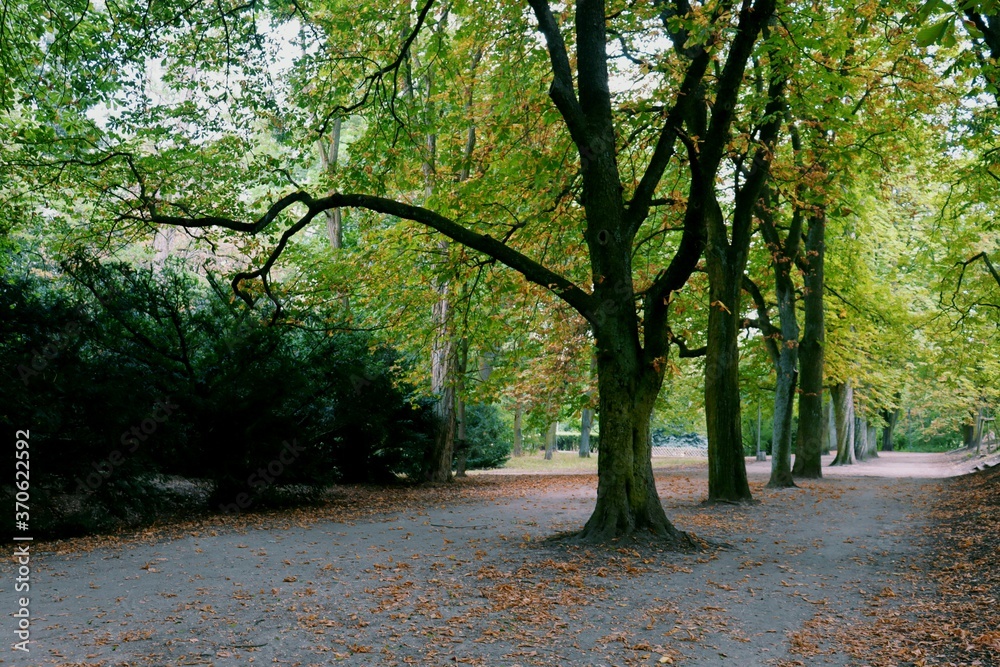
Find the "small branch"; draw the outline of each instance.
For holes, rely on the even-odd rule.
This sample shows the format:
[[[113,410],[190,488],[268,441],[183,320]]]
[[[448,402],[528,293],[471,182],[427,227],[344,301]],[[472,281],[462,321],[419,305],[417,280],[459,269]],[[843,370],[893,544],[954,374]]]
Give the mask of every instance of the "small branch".
[[[767,305],[759,288],[748,276],[743,275],[743,289],[750,294],[758,313],[758,327],[761,331],[767,353],[777,370],[779,364],[780,352],[775,337],[780,335],[780,331],[774,327],[770,320]]]

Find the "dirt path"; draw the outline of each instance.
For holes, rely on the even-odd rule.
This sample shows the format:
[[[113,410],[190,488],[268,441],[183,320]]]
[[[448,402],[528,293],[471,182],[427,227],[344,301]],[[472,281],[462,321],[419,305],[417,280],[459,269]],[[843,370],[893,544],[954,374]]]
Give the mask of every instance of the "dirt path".
[[[731,547],[694,554],[571,548],[543,540],[557,532],[579,528],[593,507],[596,479],[591,475],[481,476],[444,489],[379,492],[347,488],[343,502],[326,510],[201,523],[171,537],[154,533],[124,542],[88,540],[35,546],[31,586],[32,653],[4,652],[0,663],[22,665],[425,665],[466,664],[489,665],[859,665],[838,641],[836,631],[893,609],[920,587],[921,548],[916,538],[928,527],[927,505],[941,490],[940,478],[959,470],[951,457],[896,454],[850,468],[828,469],[827,477],[787,491],[764,490],[768,464],[748,464],[758,506],[703,507],[706,485],[704,468],[677,469],[656,475],[667,512],[680,528]],[[0,598],[14,606],[15,563],[6,560],[0,570]],[[13,619],[8,616],[6,636],[13,636]]]

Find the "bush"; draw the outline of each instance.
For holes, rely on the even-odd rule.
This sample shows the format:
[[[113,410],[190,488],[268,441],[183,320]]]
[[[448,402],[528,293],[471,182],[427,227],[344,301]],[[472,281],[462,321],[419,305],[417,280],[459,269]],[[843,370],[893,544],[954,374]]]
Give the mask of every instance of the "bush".
[[[466,439],[469,450],[466,465],[467,469],[488,469],[502,467],[510,457],[513,440],[513,432],[504,422],[498,408],[493,405],[471,405],[466,407]]]
[[[103,265],[79,257],[66,266],[76,285],[19,277],[0,277],[0,311],[7,335],[0,341],[0,362],[11,374],[0,386],[0,420],[8,430],[30,428],[34,534],[80,533],[142,523],[184,506],[171,479],[203,480],[210,507],[232,507],[238,498],[246,499],[240,510],[290,497],[278,488],[320,488],[334,481],[387,482],[418,468],[436,427],[428,402],[414,400],[411,389],[399,381],[399,356],[390,349],[376,347],[362,334],[327,335],[319,321],[296,327],[273,324],[258,311],[233,307],[227,294],[209,289],[195,277],[175,269],[156,272],[121,264]],[[190,513],[192,491],[188,483],[186,499]]]

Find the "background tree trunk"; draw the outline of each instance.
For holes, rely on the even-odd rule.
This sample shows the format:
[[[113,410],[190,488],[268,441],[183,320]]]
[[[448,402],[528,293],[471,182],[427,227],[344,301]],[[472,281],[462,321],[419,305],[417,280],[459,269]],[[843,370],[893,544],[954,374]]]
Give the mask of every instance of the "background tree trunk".
[[[466,440],[465,411],[466,406],[465,402],[462,398],[456,397],[456,421],[457,425],[455,443],[456,447],[455,466],[455,477],[466,477],[466,470],[468,455],[468,444]]]
[[[800,331],[797,319],[795,286],[791,273],[798,255],[802,233],[803,213],[795,209],[787,235],[783,240],[775,224],[770,188],[764,187],[758,208],[759,226],[770,253],[779,321],[779,338],[770,340],[769,351],[776,374],[772,445],[771,474],[768,484],[770,488],[795,487],[792,475],[792,416],[798,376],[799,337]],[[752,293],[763,325],[766,316],[767,305],[756,289]]]
[[[582,410],[581,425],[581,433],[579,451],[579,457],[586,458],[590,457],[590,442],[593,412],[589,407]]]
[[[553,421],[548,428],[545,437],[545,449],[544,458],[547,460],[552,460],[554,451],[556,446],[558,421]]]
[[[799,442],[792,474],[801,478],[822,478],[822,453],[829,452],[831,444],[828,439],[824,447],[824,439],[827,435],[827,419],[823,409],[823,400],[825,324],[823,303],[824,295],[825,232],[826,224],[825,212],[821,211],[814,215],[810,216],[804,254],[800,263],[804,276],[804,286],[802,299],[804,307],[804,324],[799,352],[800,382],[799,405]]]
[[[792,422],[797,374],[795,367],[795,355],[782,351],[775,395],[775,411],[772,443],[771,474],[767,487],[772,488],[786,488],[795,486],[792,476],[791,464],[792,434]]]
[[[837,442],[837,430],[834,406],[832,398],[825,405],[825,410],[827,426],[824,436],[823,447],[824,449],[823,454],[830,454]]]
[[[983,439],[985,408],[981,407],[977,410],[974,433],[974,445],[977,457],[981,452],[981,447]]]
[[[767,459],[767,455],[762,446],[762,419],[760,402],[757,403],[757,417],[755,435],[756,433],[756,461],[761,462],[765,462]]]
[[[523,411],[520,403],[516,403],[514,409],[514,423],[513,425],[514,437],[512,453],[514,457],[521,457],[523,454],[523,444],[522,417]]]
[[[337,116],[333,121],[328,147],[320,139],[319,144],[319,150],[322,168],[326,175],[332,178],[336,173],[339,161],[339,150],[341,142],[342,118]],[[336,207],[324,211],[326,219],[328,238],[332,249],[342,249],[343,243],[342,208]],[[330,195],[335,191],[329,190]]]
[[[427,460],[425,471],[425,480],[431,482],[446,482],[451,480],[454,449],[454,439],[457,427],[455,410],[456,406],[455,376],[456,354],[451,327],[449,325],[449,301],[447,297],[447,282],[441,282],[436,286],[441,297],[431,310],[435,328],[435,333],[431,354],[432,375],[431,380],[431,390],[438,398],[434,409],[439,421],[439,428]]]
[[[710,303],[705,371],[705,404],[708,441],[709,477],[709,501],[747,501],[752,499],[747,479],[743,449],[740,407],[738,335],[740,324],[740,295],[745,261],[728,257],[729,253],[723,250],[706,251],[710,286]],[[603,452],[603,417],[602,413],[602,456]]]
[[[963,423],[961,426],[961,430],[963,442],[963,447],[968,449],[972,447],[974,441],[975,429],[975,425]]]
[[[885,408],[882,412],[882,417],[885,423],[882,434],[882,451],[888,452],[893,451],[893,432],[898,420],[901,411],[897,408],[890,410]]]
[[[847,465],[854,464],[856,460],[854,451],[853,430],[853,390],[849,380],[845,383],[835,385],[831,390],[831,401],[834,411],[837,449],[837,453],[832,465]]]
[[[856,461],[865,461],[869,456],[867,437],[868,432],[867,423],[861,416],[855,416],[853,423],[853,445]]]
[[[466,402],[464,398],[466,373],[468,369],[468,338],[462,338],[457,356],[456,371],[456,388],[455,399],[456,431],[455,446],[456,450],[455,463],[455,477],[466,477],[466,469],[469,447],[466,437]]]

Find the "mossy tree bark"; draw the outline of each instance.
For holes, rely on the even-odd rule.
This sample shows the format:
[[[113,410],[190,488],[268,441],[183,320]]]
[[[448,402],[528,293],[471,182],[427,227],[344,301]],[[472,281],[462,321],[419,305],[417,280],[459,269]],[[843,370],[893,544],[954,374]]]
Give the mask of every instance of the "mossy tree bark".
[[[794,487],[791,462],[792,452],[792,422],[795,394],[798,378],[799,332],[796,309],[796,291],[791,272],[799,253],[803,222],[803,212],[797,208],[793,213],[787,236],[782,239],[775,223],[770,193],[766,189],[758,210],[761,231],[771,256],[780,328],[774,332],[767,314],[767,307],[758,291],[754,287],[751,292],[757,306],[761,327],[766,326],[765,338],[776,376],[772,447],[772,467],[768,487],[773,488]]]
[[[773,74],[767,88],[767,102],[761,124],[756,128],[760,143],[750,159],[751,166],[735,192],[731,223],[727,225],[715,194],[714,184],[705,181],[699,189],[707,233],[705,268],[709,281],[709,306],[707,348],[705,366],[705,401],[709,467],[709,501],[747,501],[753,499],[747,480],[743,449],[739,377],[738,336],[742,326],[741,298],[753,227],[753,218],[770,172],[770,162],[783,119],[785,78]],[[697,128],[704,124],[702,119],[696,117],[691,124]]]
[[[824,275],[826,218],[824,210],[820,209],[810,215],[804,253],[800,255],[799,267],[803,274],[804,284],[802,300],[804,307],[804,324],[799,349],[799,444],[793,467],[793,476],[801,478],[822,478],[822,453],[829,450],[828,431],[828,421],[823,404],[825,324],[824,313]]]
[[[718,248],[723,252],[710,252],[707,264],[710,286],[710,304],[706,360],[705,403],[708,444],[709,486],[709,501],[747,501],[753,499],[747,480],[743,449],[740,407],[738,334],[742,323],[740,312],[740,295],[746,259],[745,254],[728,252]]]

